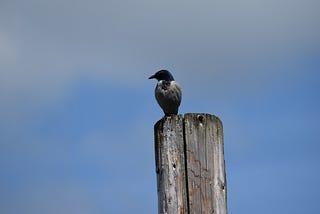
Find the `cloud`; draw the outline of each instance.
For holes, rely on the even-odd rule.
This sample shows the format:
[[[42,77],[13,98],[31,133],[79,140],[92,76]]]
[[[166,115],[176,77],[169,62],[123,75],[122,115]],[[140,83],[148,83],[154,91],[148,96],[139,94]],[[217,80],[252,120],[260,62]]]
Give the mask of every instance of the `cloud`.
[[[51,78],[58,79],[68,78],[65,73],[76,75],[87,68],[92,75],[96,74],[101,75],[105,78],[118,80],[126,76],[131,78],[140,79],[137,74],[150,71],[158,66],[178,67],[186,71],[197,69],[204,75],[211,75],[208,71],[213,68],[226,69],[228,76],[232,74],[243,73],[240,66],[247,63],[264,58],[270,59],[286,54],[306,49],[319,48],[320,31],[317,26],[318,14],[317,10],[319,3],[311,0],[305,1],[280,1],[257,2],[248,0],[240,2],[234,1],[205,1],[197,2],[187,1],[181,2],[157,1],[118,2],[112,1],[104,2],[96,0],[89,3],[85,1],[78,1],[76,5],[71,1],[40,1],[34,0],[27,3],[16,1],[9,1],[2,10],[4,26],[2,30],[11,40],[17,58],[15,72],[23,71],[29,75],[43,73],[48,74]]]
[[[260,87],[269,87],[272,79],[281,76],[289,76],[293,72],[307,72],[303,69],[297,70],[280,67],[285,63],[291,63],[302,54],[319,51],[320,31],[318,27],[319,14],[317,10],[319,2],[311,0],[303,1],[280,1],[257,2],[248,0],[240,2],[236,1],[202,1],[198,2],[188,1],[124,1],[77,1],[77,5],[71,0],[49,1],[34,0],[26,2],[15,0],[0,3],[0,97],[1,103],[0,112],[2,129],[26,127],[21,121],[31,120],[33,113],[41,109],[64,102],[68,94],[79,79],[92,79],[110,85],[129,89],[139,87],[146,81],[146,77],[158,69],[163,68],[172,69],[183,86],[186,93],[197,95],[199,90],[205,93],[235,91],[247,90],[255,91]]]
[[[320,2],[311,0],[304,1],[298,0],[293,2],[289,0],[261,2],[249,1],[202,1],[198,2],[188,1],[121,1],[77,1],[77,5],[71,0],[49,1],[32,0],[27,2],[15,0],[0,3],[0,98],[1,102],[0,115],[2,119],[16,127],[16,121],[27,120],[30,113],[51,105],[62,102],[79,79],[91,79],[104,82],[109,85],[125,88],[138,88],[146,81],[146,77],[158,69],[163,68],[172,69],[187,93],[209,92],[243,90],[254,91],[263,87],[269,87],[272,79],[290,75],[295,72],[307,72],[303,67],[299,70],[286,67],[285,63],[293,64],[297,57],[319,52],[320,30],[318,26],[319,15],[318,10]]]
[[[310,134],[306,143],[315,148],[315,130],[299,130],[315,122],[318,117],[317,84],[317,71],[309,71],[319,67],[300,62],[320,52],[319,2],[314,0],[228,1],[149,1],[104,1],[100,0],[84,1],[59,0],[55,1],[33,0],[27,1],[11,0],[0,2],[0,130],[1,164],[4,170],[0,183],[5,191],[0,195],[2,203],[2,213],[19,213],[21,209],[26,213],[104,213],[109,207],[104,200],[109,198],[112,204],[110,211],[131,209],[148,213],[156,207],[156,182],[153,163],[152,125],[156,117],[162,113],[153,99],[152,89],[156,83],[146,80],[150,74],[161,68],[171,69],[183,87],[185,95],[181,108],[182,112],[215,111],[224,120],[226,137],[227,166],[232,167],[232,160],[237,164],[240,158],[256,149],[262,163],[266,158],[260,150],[261,138],[276,143],[281,139],[291,143],[291,150],[279,144],[276,148],[280,147],[287,152],[282,158],[290,158],[287,153],[300,145],[296,132]],[[274,138],[265,138],[264,133],[277,127]],[[117,198],[129,201],[127,207],[118,207]],[[260,179],[271,173],[272,165],[262,171]],[[296,115],[306,118],[292,123],[292,118]],[[240,172],[229,170],[231,180],[234,172],[245,178]],[[238,195],[242,192],[230,188],[231,194]],[[295,174],[291,172],[284,173],[282,179]],[[304,156],[310,150],[301,150]],[[144,154],[137,157],[129,157],[135,154]],[[31,173],[27,176],[23,173],[27,170]],[[312,84],[308,80],[314,76]],[[274,126],[275,115],[278,122]],[[305,107],[305,103],[314,108]],[[76,203],[79,207],[70,206]],[[242,205],[235,205],[235,209]],[[294,145],[292,139],[297,141]]]

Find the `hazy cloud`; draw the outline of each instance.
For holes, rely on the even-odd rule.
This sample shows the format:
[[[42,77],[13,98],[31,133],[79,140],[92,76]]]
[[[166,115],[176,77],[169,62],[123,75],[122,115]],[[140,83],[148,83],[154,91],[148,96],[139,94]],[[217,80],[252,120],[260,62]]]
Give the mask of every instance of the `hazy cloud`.
[[[87,72],[107,74],[107,78],[116,79],[129,75],[134,78],[159,66],[177,67],[179,70],[189,72],[197,68],[201,74],[210,76],[210,71],[204,67],[224,69],[231,73],[241,73],[241,64],[244,60],[248,63],[265,58],[272,60],[280,55],[319,48],[320,31],[318,27],[318,13],[317,9],[320,5],[317,1],[272,1],[264,2],[246,1],[242,2],[232,1],[202,1],[198,2],[188,1],[178,1],[174,2],[164,1],[127,1],[123,2],[109,1],[77,1],[77,5],[72,1],[39,1],[35,0],[30,2],[8,1],[3,4],[1,12],[2,24],[1,31],[11,41],[2,41],[7,47],[2,49],[1,53],[16,59],[11,72],[25,72],[30,76],[45,73],[52,78],[65,79],[65,73],[78,73],[88,68],[93,69]]]
[[[171,69],[183,87],[184,95],[181,112],[218,112],[225,124],[226,146],[231,188],[231,208],[241,208],[243,201],[237,191],[238,184],[231,178],[246,180],[247,172],[237,172],[249,159],[254,165],[249,166],[257,186],[267,189],[275,184],[266,184],[261,178],[273,173],[274,162],[254,174],[255,167],[268,159],[266,152],[281,148],[285,150],[279,159],[309,154],[317,149],[315,128],[307,129],[311,122],[313,128],[319,118],[318,107],[318,69],[317,59],[320,48],[319,10],[320,2],[315,0],[227,1],[177,1],[161,0],[120,1],[108,0],[78,1],[64,0],[50,1],[32,0],[28,1],[12,0],[1,0],[0,6],[0,164],[4,170],[0,176],[2,212],[7,213],[62,213],[103,213],[120,210],[124,213],[134,210],[138,213],[150,213],[156,206],[156,181],[154,172],[149,171],[153,166],[152,124],[155,117],[162,114],[153,98],[154,83],[146,79],[150,74],[161,68]],[[294,176],[296,168],[292,167],[281,176],[288,189],[297,184],[290,182],[290,176]],[[128,207],[121,207],[114,201],[126,200]],[[292,163],[287,162],[274,172],[280,171]],[[248,201],[262,193],[257,190],[256,195],[247,196]],[[145,155],[132,158],[132,151]],[[278,145],[280,136],[286,144]],[[111,200],[112,206],[106,205],[106,200]],[[302,141],[309,146],[299,147]],[[279,187],[272,196],[278,195]],[[316,159],[316,154],[312,153],[311,157]],[[305,180],[299,177],[298,182]]]

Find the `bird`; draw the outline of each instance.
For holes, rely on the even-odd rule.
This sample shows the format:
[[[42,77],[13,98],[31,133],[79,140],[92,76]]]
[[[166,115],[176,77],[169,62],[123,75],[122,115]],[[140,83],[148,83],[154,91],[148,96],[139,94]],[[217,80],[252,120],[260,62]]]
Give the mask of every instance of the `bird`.
[[[158,82],[155,89],[155,97],[159,105],[162,109],[166,117],[167,116],[176,115],[178,114],[178,110],[181,103],[182,95],[182,91],[180,86],[178,82],[174,80],[174,79],[171,73],[167,70],[160,70],[153,75],[148,78],[151,79],[156,79]]]

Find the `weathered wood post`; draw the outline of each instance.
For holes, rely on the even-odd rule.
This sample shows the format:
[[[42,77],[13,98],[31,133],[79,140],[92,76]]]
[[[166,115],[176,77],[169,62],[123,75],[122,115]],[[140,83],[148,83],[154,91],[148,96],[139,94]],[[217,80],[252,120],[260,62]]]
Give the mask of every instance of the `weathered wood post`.
[[[155,145],[156,165],[158,196],[158,214],[199,214],[203,213],[208,214],[227,214],[226,185],[226,179],[224,155],[223,133],[221,121],[215,116],[207,114],[201,114],[189,113],[184,115],[184,119],[181,115],[165,117],[155,124]]]

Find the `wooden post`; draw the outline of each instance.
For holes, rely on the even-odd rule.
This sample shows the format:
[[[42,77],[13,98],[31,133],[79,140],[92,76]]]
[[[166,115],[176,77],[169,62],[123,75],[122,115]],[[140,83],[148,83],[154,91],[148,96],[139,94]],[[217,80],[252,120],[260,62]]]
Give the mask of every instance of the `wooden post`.
[[[156,166],[158,194],[158,214],[166,214],[227,214],[226,187],[226,180],[222,123],[217,117],[207,114],[200,114],[188,113],[183,117],[180,115],[163,118],[155,124],[155,144]]]
[[[178,116],[166,117],[156,123],[155,128],[155,148],[157,180],[158,198],[158,214],[164,214],[176,213],[179,214],[188,213],[187,205],[186,172],[185,163],[183,127],[183,119],[181,115]]]

